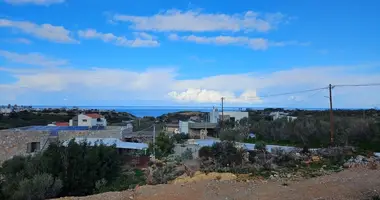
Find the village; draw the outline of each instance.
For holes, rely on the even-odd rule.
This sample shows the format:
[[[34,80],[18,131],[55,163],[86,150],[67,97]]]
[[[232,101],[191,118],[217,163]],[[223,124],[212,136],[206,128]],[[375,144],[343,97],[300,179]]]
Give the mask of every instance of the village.
[[[363,167],[376,169],[380,161],[380,154],[375,151],[367,151],[366,155],[351,145],[330,147],[326,146],[300,145],[296,143],[283,143],[284,139],[280,140],[264,140],[271,134],[275,137],[288,138],[297,132],[297,124],[302,124],[325,112],[293,111],[281,109],[268,109],[264,111],[239,110],[227,111],[213,107],[209,112],[201,112],[191,111],[166,114],[156,118],[152,117],[135,118],[128,120],[115,121],[110,125],[107,118],[98,111],[90,110],[82,110],[66,121],[52,121],[44,125],[36,125],[0,130],[0,162],[5,163],[23,156],[36,156],[43,155],[57,145],[67,148],[75,143],[81,145],[97,148],[101,145],[115,149],[123,164],[123,168],[142,170],[145,178],[139,184],[191,184],[196,182],[219,179],[233,181],[242,179],[249,182],[260,177],[273,181],[290,181],[307,179],[312,177],[325,175],[359,167]],[[58,115],[71,110],[59,110],[37,111],[29,107],[30,111],[20,110],[16,112],[45,112]],[[339,111],[338,115],[354,114],[358,111]],[[131,185],[120,185],[120,188],[130,189]],[[291,127],[295,128],[287,135],[286,131]],[[272,132],[275,127],[280,128],[277,132]],[[313,132],[313,128],[308,127],[306,130]],[[319,139],[323,140],[324,135],[319,135]],[[262,132],[267,130],[266,125],[271,132]],[[225,157],[219,157],[222,151]],[[345,138],[337,138],[343,142]],[[15,111],[9,113],[14,116]],[[302,145],[306,143],[300,139]],[[210,171],[214,175],[207,175]]]
[[[221,120],[227,123],[239,124],[239,121],[248,120],[248,112],[238,111],[228,111],[220,112],[217,108],[213,108],[209,113],[206,113],[207,118],[203,119],[197,115],[188,117],[188,120],[184,121],[172,119],[170,122],[166,123],[162,126],[162,130],[138,131],[134,131],[132,121],[124,121],[124,126],[107,126],[107,119],[102,115],[95,113],[85,113],[79,114],[67,122],[53,122],[44,126],[32,126],[1,130],[0,135],[2,143],[0,161],[2,162],[17,155],[27,155],[42,151],[48,147],[51,142],[66,142],[72,139],[79,142],[85,140],[92,144],[101,143],[110,146],[116,144],[116,148],[127,150],[146,150],[149,143],[153,142],[154,135],[162,132],[172,137],[174,134],[185,134],[189,136],[186,146],[182,148],[176,148],[176,154],[180,155],[185,150],[192,146],[192,149],[198,149],[205,145],[210,146],[219,141],[218,135],[222,124]],[[273,112],[269,114],[274,120],[282,118],[289,120],[293,120],[297,117],[292,117],[283,112]],[[242,144],[247,149],[255,147],[250,144]],[[254,137],[254,133],[243,133],[248,137]],[[194,156],[197,157],[197,151],[193,150]],[[156,126],[153,122],[151,126]]]

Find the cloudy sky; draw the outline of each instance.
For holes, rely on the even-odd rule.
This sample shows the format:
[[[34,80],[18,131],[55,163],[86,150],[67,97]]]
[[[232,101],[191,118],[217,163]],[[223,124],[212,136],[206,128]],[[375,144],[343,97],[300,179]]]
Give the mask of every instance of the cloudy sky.
[[[137,1],[119,0],[100,1],[84,0],[0,0],[0,104],[106,106],[159,105],[219,105],[221,97],[225,97],[226,106],[291,107],[324,108],[328,106],[328,90],[324,89],[315,91],[277,96],[272,95],[281,93],[325,87],[329,84],[359,84],[380,82],[380,23],[379,2],[375,0],[353,1],[336,1],[326,0],[312,1],[298,0],[282,1],[270,0],[262,1],[166,0],[141,0]],[[380,87],[335,87],[333,93],[334,107],[380,107]]]

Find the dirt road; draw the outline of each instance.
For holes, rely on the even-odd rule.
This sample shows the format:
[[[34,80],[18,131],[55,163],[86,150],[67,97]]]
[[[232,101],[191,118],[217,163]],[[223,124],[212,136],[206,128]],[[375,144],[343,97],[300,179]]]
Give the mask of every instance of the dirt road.
[[[351,169],[339,173],[296,182],[288,182],[288,186],[276,181],[261,182],[263,181],[249,182],[223,181],[205,181],[193,183],[174,185],[169,185],[143,186],[138,188],[136,192],[127,191],[106,193],[85,197],[78,198],[74,197],[63,199],[98,200],[96,199],[117,200],[125,199],[144,200],[237,200],[325,200],[329,199],[340,200],[348,200],[369,199],[365,197],[371,196],[376,193],[380,195],[380,170],[358,169]]]

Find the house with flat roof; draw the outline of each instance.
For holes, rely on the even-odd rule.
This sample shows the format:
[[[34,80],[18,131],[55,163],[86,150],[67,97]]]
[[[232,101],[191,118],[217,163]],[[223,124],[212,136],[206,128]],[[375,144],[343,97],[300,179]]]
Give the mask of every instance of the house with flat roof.
[[[85,126],[90,127],[99,126],[106,127],[107,125],[107,121],[104,116],[101,115],[96,113],[92,113],[88,114],[79,114],[69,121],[69,125],[72,126]]]

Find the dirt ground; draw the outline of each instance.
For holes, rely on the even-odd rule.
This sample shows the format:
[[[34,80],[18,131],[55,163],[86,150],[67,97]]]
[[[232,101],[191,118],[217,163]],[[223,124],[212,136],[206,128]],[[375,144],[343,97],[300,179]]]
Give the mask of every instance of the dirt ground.
[[[284,181],[254,181],[248,182],[226,181],[218,181],[216,180],[182,184],[171,184],[151,186],[144,186],[140,187],[134,191],[111,192],[85,197],[68,197],[60,199],[81,200],[101,200],[99,199],[114,200],[130,199],[139,200],[329,200],[351,200],[370,199],[369,196],[380,195],[380,170],[360,169],[350,169],[338,173],[296,182],[287,182],[283,185]]]

